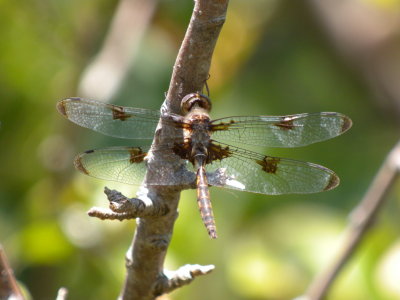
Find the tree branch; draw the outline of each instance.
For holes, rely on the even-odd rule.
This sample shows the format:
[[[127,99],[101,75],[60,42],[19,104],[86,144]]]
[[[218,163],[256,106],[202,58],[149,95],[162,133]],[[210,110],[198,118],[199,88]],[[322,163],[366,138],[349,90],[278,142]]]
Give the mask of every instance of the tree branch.
[[[158,296],[193,280],[194,276],[210,272],[213,267],[200,267],[196,266],[188,267],[191,276],[184,279],[178,276],[166,281],[163,269],[163,264],[168,246],[171,239],[174,222],[178,215],[177,208],[181,190],[188,187],[185,170],[175,156],[155,156],[150,155],[148,161],[148,169],[145,181],[152,181],[156,175],[152,170],[163,170],[164,178],[178,178],[182,183],[172,186],[148,186],[144,185],[138,194],[138,198],[145,202],[150,201],[154,207],[168,207],[167,212],[163,215],[148,217],[142,217],[137,220],[137,226],[132,245],[128,251],[126,257],[127,274],[124,287],[120,295],[120,299],[133,299],[137,300],[152,299]],[[187,94],[201,90],[208,77],[212,54],[222,26],[225,20],[228,0],[196,0],[194,10],[187,31],[175,63],[169,89],[163,107],[164,112],[180,113],[180,101]],[[156,146],[169,136],[171,128],[163,127],[162,121],[157,129],[153,145]]]
[[[0,244],[0,299],[10,299],[21,300],[25,299],[20,289],[14,276],[13,271],[10,266],[7,259],[5,252],[2,246]]]
[[[307,292],[306,296],[299,299],[318,300],[323,299],[335,279],[345,264],[349,259],[365,236],[368,228],[373,224],[379,211],[383,204],[393,184],[399,175],[400,165],[400,142],[397,144],[388,155],[375,178],[366,194],[360,203],[356,208],[351,215],[350,221],[348,226],[344,233],[343,246],[331,266],[330,266],[314,279]]]
[[[171,112],[180,113],[180,103],[183,97],[192,92],[201,91],[205,83],[208,78],[212,55],[221,29],[226,17],[226,12],[228,4],[228,0],[196,0],[194,9],[185,37],[183,41],[177,58],[173,68],[173,72],[167,96],[167,104],[170,108]]]

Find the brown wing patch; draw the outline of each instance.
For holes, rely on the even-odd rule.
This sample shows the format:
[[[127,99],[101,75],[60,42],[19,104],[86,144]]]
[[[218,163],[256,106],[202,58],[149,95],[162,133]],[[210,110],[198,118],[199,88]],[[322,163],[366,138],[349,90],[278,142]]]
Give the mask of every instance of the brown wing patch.
[[[144,158],[146,157],[147,153],[143,152],[141,148],[139,147],[134,147],[129,149],[130,157],[130,163],[139,163],[143,162]]]
[[[115,105],[108,105],[108,106],[111,110],[113,115],[113,119],[115,120],[118,119],[122,121],[124,121],[129,118],[133,116],[132,115],[125,112],[123,107]]]
[[[283,130],[291,130],[295,127],[293,123],[293,119],[281,119],[283,120],[278,123],[273,124]]]
[[[349,118],[345,116],[343,116],[343,124],[341,129],[343,133],[344,132],[347,131],[352,125],[352,120]]]
[[[172,150],[176,155],[183,159],[189,159],[190,157],[191,150],[192,148],[191,142],[189,139],[181,143],[174,143]]]
[[[87,175],[89,175],[89,173],[87,169],[86,169],[82,163],[82,157],[83,156],[79,155],[74,159],[74,165],[76,169],[83,173]],[[90,151],[86,151],[85,154],[95,152],[92,150],[88,150]]]
[[[340,181],[338,177],[338,176],[335,175],[337,174],[331,174],[331,175],[327,184],[324,189],[324,191],[327,191],[332,189],[338,186]]]
[[[172,123],[175,128],[190,130],[188,131],[192,132],[193,130],[193,125],[185,122],[177,121],[175,121]]]
[[[206,164],[213,162],[211,161],[220,160],[232,156],[232,152],[230,151],[228,146],[224,147],[213,143],[210,143],[207,149],[206,160]],[[192,156],[192,144],[189,138],[188,140],[183,143],[175,143],[172,149],[174,153],[180,157],[180,158],[189,160],[192,163],[194,163],[194,160]]]
[[[216,160],[221,160],[225,158],[229,157],[233,154],[232,153],[229,148],[229,146],[223,147],[221,145],[213,144],[215,143],[210,143],[207,149],[207,158],[206,163],[210,163]]]
[[[61,102],[58,102],[56,107],[59,113],[66,117],[67,117],[66,109],[65,104],[65,102],[63,101],[59,101]]]
[[[77,102],[82,100],[81,98],[77,97],[72,97],[70,98],[69,98],[62,100],[58,102],[56,107],[59,113],[68,118],[67,109],[66,104],[71,101],[75,101]]]
[[[235,123],[237,123],[233,120],[232,119],[229,123],[223,122],[222,122],[218,124],[212,124],[210,127],[210,131],[214,132],[215,131],[221,131],[228,130],[230,126],[231,126]]]
[[[262,170],[266,172],[271,174],[275,174],[276,173],[278,168],[278,164],[280,160],[279,158],[273,157],[265,156],[263,160],[256,160],[256,163],[262,166]]]

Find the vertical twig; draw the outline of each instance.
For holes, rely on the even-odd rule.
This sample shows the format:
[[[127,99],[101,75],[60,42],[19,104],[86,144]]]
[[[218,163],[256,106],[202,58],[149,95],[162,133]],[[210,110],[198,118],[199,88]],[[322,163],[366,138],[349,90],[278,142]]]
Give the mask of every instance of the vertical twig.
[[[336,258],[330,266],[315,278],[313,282],[310,286],[304,299],[315,300],[319,300],[324,298],[337,275],[354,252],[357,247],[366,233],[368,228],[372,225],[389,192],[391,187],[399,175],[400,163],[400,141],[388,155],[375,178],[366,194],[360,203],[352,213],[349,225],[345,232],[343,240],[343,246],[338,254]]]
[[[172,274],[164,273],[163,264],[168,246],[172,235],[173,227],[177,214],[177,209],[181,187],[177,186],[170,187],[151,186],[143,187],[138,197],[148,203],[163,203],[169,207],[167,215],[150,218],[141,218],[137,220],[138,225],[134,237],[132,245],[127,254],[126,260],[127,272],[125,283],[120,298],[140,300],[145,299],[153,299],[157,296],[188,283],[196,276],[210,272],[213,267],[189,266],[182,268]],[[173,68],[173,72],[164,107],[168,112],[180,113],[180,101],[186,94],[201,90],[208,76],[213,51],[226,15],[228,0],[196,0],[190,23]],[[179,162],[160,157],[155,157],[148,162],[148,177],[151,181],[152,170],[171,166],[170,173],[177,169],[172,167]],[[160,123],[154,143],[161,141],[168,135],[167,129],[162,127],[162,123]],[[178,176],[175,171],[174,175]]]
[[[9,265],[5,252],[2,246],[0,244],[0,299],[10,299],[21,300],[25,299],[18,285],[14,276],[13,271]]]

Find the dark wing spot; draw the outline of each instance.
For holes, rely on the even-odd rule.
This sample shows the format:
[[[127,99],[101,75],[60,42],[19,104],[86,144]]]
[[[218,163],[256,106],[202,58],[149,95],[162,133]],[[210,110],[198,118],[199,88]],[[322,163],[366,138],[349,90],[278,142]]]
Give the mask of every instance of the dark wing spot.
[[[118,119],[122,121],[124,121],[129,118],[133,116],[124,112],[124,108],[120,106],[112,105],[108,105],[108,107],[112,110],[113,118],[114,120]]]
[[[324,191],[327,191],[333,189],[339,185],[340,181],[338,176],[335,175],[337,174],[331,174],[331,175],[327,184],[324,189]]]
[[[74,165],[76,169],[87,175],[89,175],[89,173],[87,169],[83,166],[82,162],[81,158],[82,159],[81,155],[79,155],[75,158],[74,163]]]
[[[77,102],[82,101],[82,99],[78,97],[70,97],[72,98],[67,98],[63,100],[58,102],[56,107],[59,112],[60,113],[66,117],[68,118],[67,109],[67,104],[69,104],[69,102]]]
[[[278,123],[273,124],[283,130],[291,130],[295,127],[293,123],[293,119],[281,119],[283,120]]]
[[[349,118],[345,116],[343,118],[343,124],[341,129],[343,133],[344,132],[347,131],[352,125],[352,120]]]
[[[206,164],[210,163],[215,160],[221,160],[225,158],[230,157],[232,153],[231,152],[228,146],[224,147],[211,143],[210,143],[207,149]],[[188,139],[182,143],[175,143],[172,149],[174,153],[180,157],[180,158],[189,160],[194,165],[194,157],[196,153],[195,152],[193,156],[193,148],[191,140]]]
[[[66,118],[67,116],[66,109],[64,100],[58,102],[56,107],[59,113],[65,116]]]
[[[212,124],[210,127],[210,131],[214,132],[215,131],[222,131],[227,130],[235,123],[237,123],[233,120],[232,120],[228,123],[222,122],[218,124]]]
[[[190,124],[185,122],[179,121],[175,121],[174,119],[173,124],[173,126],[176,128],[189,130],[191,132],[192,130],[192,126],[193,128],[192,124]]]
[[[211,142],[208,147],[207,150],[207,158],[206,163],[210,163],[216,160],[221,160],[225,158],[230,157],[232,154],[232,152],[230,151],[228,146],[224,147],[223,147],[220,145],[215,144]]]
[[[256,160],[256,163],[262,166],[262,170],[268,173],[274,174],[276,173],[278,168],[278,164],[280,160],[279,158],[273,157],[265,156],[263,160]]]
[[[192,150],[192,146],[191,141],[189,138],[182,143],[174,143],[173,147],[172,148],[173,153],[183,159],[189,159]]]
[[[130,163],[139,163],[143,162],[144,158],[146,157],[147,153],[143,152],[141,148],[139,147],[133,147],[135,148],[130,148],[129,153],[130,151]]]
[[[88,150],[83,153],[88,154],[95,152],[95,150]]]

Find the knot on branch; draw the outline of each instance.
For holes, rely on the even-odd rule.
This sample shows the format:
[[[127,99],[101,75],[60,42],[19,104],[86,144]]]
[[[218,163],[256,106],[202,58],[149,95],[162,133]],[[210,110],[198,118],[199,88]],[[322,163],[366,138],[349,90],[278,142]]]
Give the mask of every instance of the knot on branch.
[[[157,250],[160,251],[166,251],[168,247],[169,243],[171,239],[171,235],[151,235],[153,236],[149,236],[148,241],[152,248]]]
[[[91,208],[88,212],[88,216],[96,217],[103,220],[107,219],[110,220],[120,220],[150,217],[162,216],[166,215],[170,211],[167,205],[158,202],[154,202],[144,201],[138,198],[128,198],[118,191],[109,189],[105,186],[104,191],[109,201],[109,209],[100,208],[96,207]]]
[[[197,277],[203,275],[209,274],[215,268],[214,265],[201,266],[197,264],[195,265],[190,265],[188,264],[181,267],[177,271],[172,271],[164,270],[164,273],[160,275],[155,284],[153,290],[153,295],[158,296],[163,294],[168,293],[184,285],[188,284],[193,281]]]

